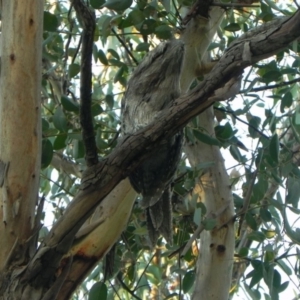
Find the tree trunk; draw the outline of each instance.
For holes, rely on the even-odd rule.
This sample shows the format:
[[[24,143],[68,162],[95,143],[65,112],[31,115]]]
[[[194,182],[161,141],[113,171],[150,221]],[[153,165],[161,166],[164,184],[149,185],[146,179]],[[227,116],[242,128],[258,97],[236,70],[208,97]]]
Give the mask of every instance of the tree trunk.
[[[185,148],[190,162],[193,167],[205,162],[213,162],[213,166],[204,171],[205,173],[199,180],[193,192],[198,194],[199,201],[206,204],[208,218],[214,218],[216,222],[214,229],[209,231],[204,230],[200,236],[200,250],[197,265],[195,287],[192,299],[207,300],[224,300],[228,299],[230,286],[233,261],[233,256],[235,247],[234,240],[234,225],[233,220],[234,210],[230,185],[228,176],[225,168],[224,163],[219,147],[198,142]],[[212,106],[199,116],[199,126],[206,129],[206,134],[214,137],[214,115]]]
[[[23,265],[30,257],[29,239],[38,234],[35,227],[35,209],[38,199],[39,177],[41,154],[40,102],[41,82],[42,45],[43,17],[43,1],[37,0],[22,1],[14,0],[2,0],[1,14],[2,18],[1,55],[0,96],[0,185],[1,216],[0,231],[1,240],[0,263],[1,277],[6,276],[7,268],[12,265]],[[5,281],[2,279],[0,291],[5,289]],[[18,298],[17,294],[10,294]]]
[[[40,160],[40,115],[39,108],[42,32],[43,1],[34,0],[24,2],[13,0],[2,0],[2,45],[0,88],[0,122],[0,180],[2,207],[2,221],[0,234],[2,241],[0,298],[9,299],[56,299],[61,290],[62,285],[67,285],[74,257],[84,250],[79,244],[77,237],[95,236],[96,230],[78,231],[100,203],[105,205],[103,212],[111,207],[102,200],[146,157],[145,149],[173,134],[187,124],[189,120],[217,101],[224,100],[219,90],[246,67],[274,53],[299,37],[299,11],[292,17],[273,21],[273,25],[237,41],[227,50],[217,66],[199,85],[194,91],[177,99],[168,111],[163,111],[157,120],[134,135],[122,139],[110,155],[88,170],[84,177],[80,190],[66,210],[65,214],[54,225],[51,231],[36,251],[34,242],[37,232],[34,214],[38,190],[38,176]],[[199,291],[197,287],[194,293],[198,295],[209,289],[206,300],[217,295],[210,293],[218,290],[223,296],[228,286],[222,283],[227,271],[227,280],[231,268],[232,224],[227,224],[232,212],[230,191],[226,173],[218,149],[212,148],[212,159],[216,165],[207,171],[208,191],[216,192],[216,201],[207,202],[208,212],[215,213],[219,208],[226,210],[225,214],[216,215],[218,219],[217,226],[214,231],[204,233],[202,240],[205,245],[198,264]],[[101,234],[97,238],[100,245],[97,249],[95,263],[111,246],[121,229],[112,223],[116,220],[108,215],[107,220],[95,224],[112,230],[111,237],[105,245],[101,245],[105,231],[100,229]],[[132,201],[127,201],[120,211],[114,210],[113,215],[126,219],[131,211]],[[216,260],[210,266],[212,272],[203,273],[205,260]],[[89,272],[87,268],[74,279],[77,284]],[[115,200],[116,208],[124,200],[124,196],[118,195]],[[215,191],[210,188],[222,182],[223,190]],[[65,295],[70,295],[76,285],[72,286]],[[133,198],[129,188],[126,197]],[[212,125],[212,121],[208,119],[208,128]],[[96,254],[92,251],[83,253]],[[192,163],[193,155],[189,153]],[[129,184],[124,181],[125,188]],[[219,289],[216,284],[223,285]],[[30,245],[34,247],[31,253]],[[217,272],[222,273],[217,277]]]
[[[205,171],[205,173],[200,179],[193,192],[199,195],[197,200],[205,203],[207,210],[207,214],[213,215],[219,210],[224,208],[224,212],[216,215],[216,228],[211,231],[203,231],[201,235],[200,248],[200,252],[197,263],[197,269],[193,299],[213,300],[214,299],[223,300],[227,299],[230,288],[234,249],[234,233],[233,222],[226,224],[226,226],[219,228],[223,224],[231,220],[234,214],[234,210],[228,176],[225,169],[224,161],[218,147],[198,142],[194,144],[187,143],[185,150],[191,165],[195,167],[201,163],[208,162],[214,162],[214,166]],[[223,17],[224,10],[218,7],[214,7],[209,13],[209,19],[201,18],[193,19],[181,38],[185,41],[186,56],[181,79],[181,86],[183,91],[187,91],[193,80],[195,80],[196,75],[204,75],[210,62],[207,53],[207,49],[215,34]],[[212,108],[209,108],[198,117],[198,122],[199,128],[203,129],[207,135],[214,136],[214,114]]]

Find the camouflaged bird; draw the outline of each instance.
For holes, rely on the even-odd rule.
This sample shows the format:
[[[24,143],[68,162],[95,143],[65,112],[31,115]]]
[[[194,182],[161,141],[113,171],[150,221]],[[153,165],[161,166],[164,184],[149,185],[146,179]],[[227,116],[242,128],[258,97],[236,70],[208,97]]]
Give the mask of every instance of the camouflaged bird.
[[[127,89],[122,100],[122,131],[123,135],[134,133],[154,121],[160,111],[167,109],[180,94],[180,76],[182,64],[184,56],[184,45],[182,41],[174,39],[160,44],[145,57],[133,73],[128,83]],[[181,157],[181,153],[183,140],[183,132],[182,130],[173,136],[165,139],[152,149],[150,154],[129,176],[131,184],[137,192],[142,194],[141,206],[146,209],[147,224],[150,240],[153,247],[161,233],[169,243],[172,243],[172,225],[171,184]]]

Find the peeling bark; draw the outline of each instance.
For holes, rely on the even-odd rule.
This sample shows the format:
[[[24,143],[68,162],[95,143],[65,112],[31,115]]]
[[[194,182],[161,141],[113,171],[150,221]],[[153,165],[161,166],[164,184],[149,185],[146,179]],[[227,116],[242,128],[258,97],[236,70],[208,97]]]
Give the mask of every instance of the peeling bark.
[[[0,261],[0,296],[4,295],[7,297],[11,291],[12,298],[20,299],[25,287],[21,285],[8,285],[15,281],[10,278],[12,269],[15,275],[22,271],[22,266],[27,264],[31,254],[29,249],[36,248],[35,242],[38,230],[35,218],[35,208],[37,204],[38,196],[41,149],[40,95],[41,83],[42,43],[43,1],[31,0],[25,2],[9,0],[3,0],[1,4],[1,64],[0,87],[0,163],[4,163],[7,167],[2,174],[3,180],[0,186],[0,214],[1,218],[0,229],[1,242]]]

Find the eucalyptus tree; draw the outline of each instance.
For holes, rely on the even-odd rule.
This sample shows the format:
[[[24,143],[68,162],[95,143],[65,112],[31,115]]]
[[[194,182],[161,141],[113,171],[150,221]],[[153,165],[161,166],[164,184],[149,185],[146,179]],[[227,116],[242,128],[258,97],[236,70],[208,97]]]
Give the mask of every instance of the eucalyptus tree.
[[[118,299],[227,299],[244,292],[254,299],[279,299],[280,293],[297,291],[299,274],[298,245],[300,241],[298,231],[290,220],[299,212],[299,106],[298,102],[300,13],[296,1],[244,1],[226,2],[203,0],[166,0],[158,1],[136,0],[45,1],[31,0],[25,4],[15,0],[3,0],[1,4],[0,149],[1,226],[0,233],[2,244],[0,255],[1,271],[0,295],[4,299],[66,299],[71,298]],[[130,76],[146,55],[160,44],[173,39],[181,40],[185,52],[180,75],[180,92],[152,121],[132,134],[120,135],[121,102]],[[185,136],[182,158],[172,183],[172,239],[159,237],[156,245],[150,244],[145,212],[141,207],[142,196],[135,192],[128,178],[164,141],[182,131]],[[157,81],[166,73],[156,72]]]

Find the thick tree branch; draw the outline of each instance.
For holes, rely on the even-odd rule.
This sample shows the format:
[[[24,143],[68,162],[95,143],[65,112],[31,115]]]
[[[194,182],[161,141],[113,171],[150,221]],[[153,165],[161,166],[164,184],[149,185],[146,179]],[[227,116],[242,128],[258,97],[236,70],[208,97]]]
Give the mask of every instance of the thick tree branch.
[[[68,207],[63,218],[56,223],[24,274],[26,279],[32,281],[36,284],[49,284],[49,278],[38,278],[38,274],[42,269],[44,274],[53,274],[62,256],[70,249],[76,233],[95,208],[110,191],[138,165],[149,153],[155,144],[172,135],[185,125],[191,118],[199,114],[216,101],[224,100],[220,94],[221,88],[230,80],[240,75],[244,68],[279,51],[300,36],[300,10],[291,17],[277,20],[268,25],[251,32],[235,41],[227,51],[204,81],[188,94],[178,98],[170,108],[162,112],[153,123],[132,135],[124,137],[110,155],[97,164],[89,169],[83,178],[81,190]]]
[[[91,110],[92,80],[92,60],[95,26],[95,14],[86,6],[82,0],[71,0],[72,4],[74,7],[83,28],[82,37],[81,69],[80,92],[80,119],[82,130],[83,141],[85,146],[87,166],[92,166],[98,162],[97,149],[94,134],[93,118]]]

